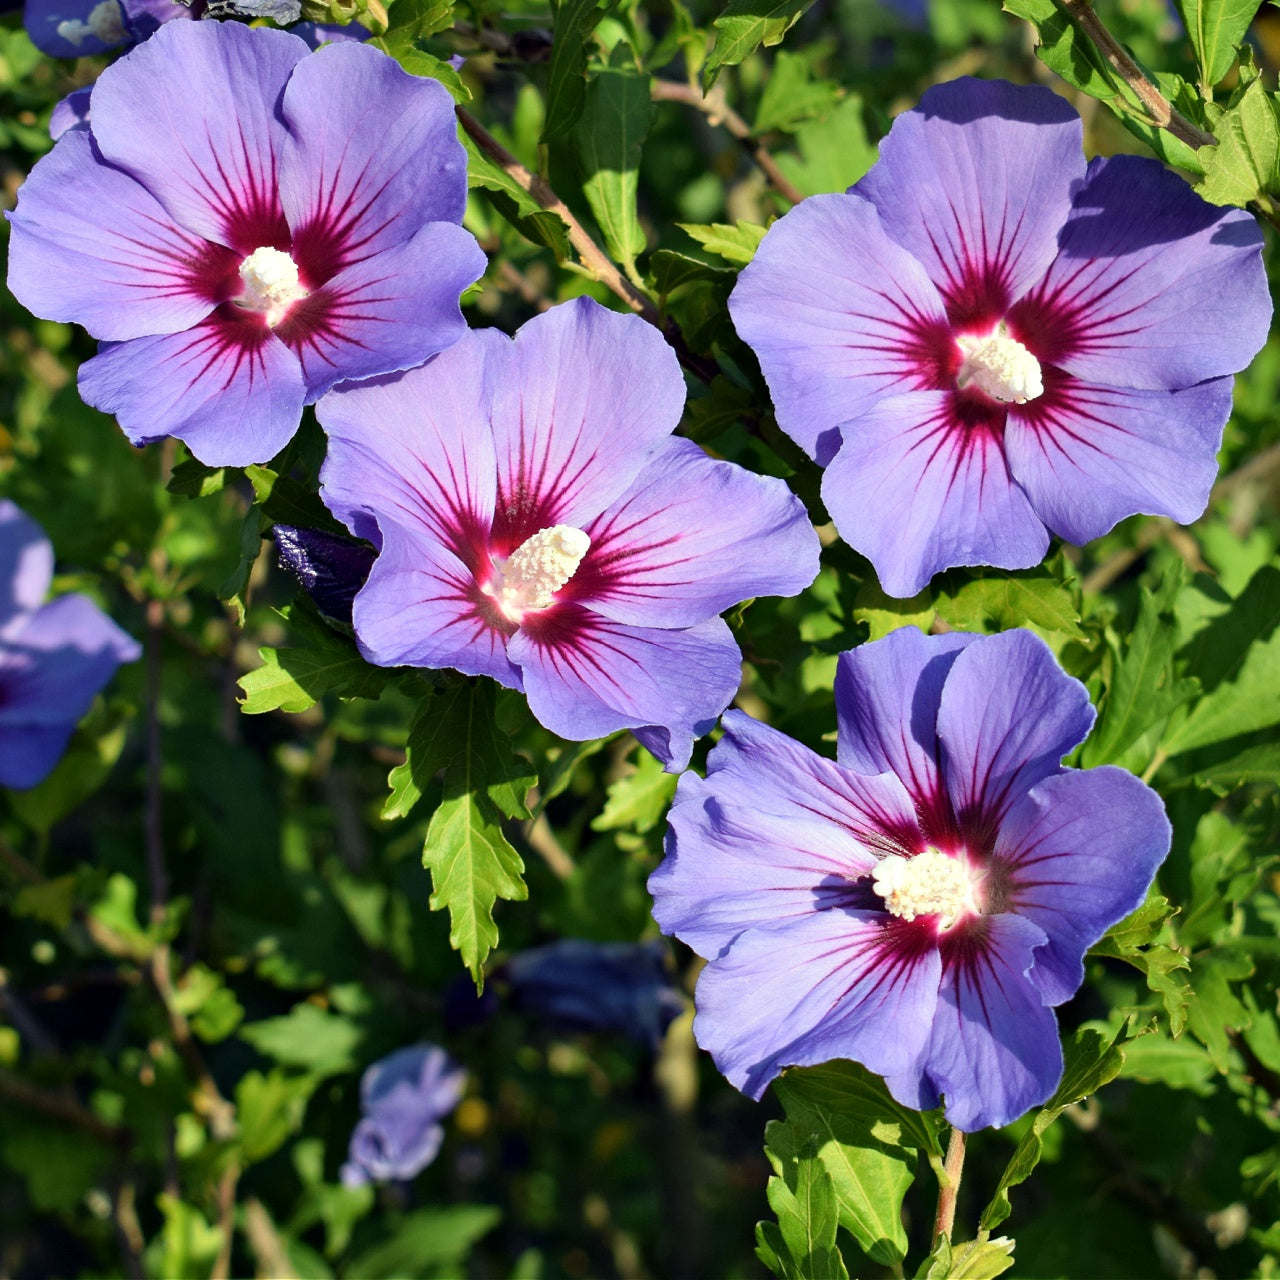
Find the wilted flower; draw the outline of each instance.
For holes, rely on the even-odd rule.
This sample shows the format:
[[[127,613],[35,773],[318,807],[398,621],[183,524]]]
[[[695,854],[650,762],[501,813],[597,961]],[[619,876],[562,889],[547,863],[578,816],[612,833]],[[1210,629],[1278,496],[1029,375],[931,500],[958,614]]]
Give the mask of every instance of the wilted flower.
[[[874,168],[848,192],[806,199],[771,228],[729,300],[737,329],[758,353],[782,427],[827,469],[822,496],[842,536],[871,560],[887,593],[910,597],[938,570],[957,565],[1032,566],[1043,557],[1051,534],[1082,544],[1137,511],[1193,521],[1205,508],[1231,400],[1231,373],[1244,367],[1265,341],[1271,311],[1256,224],[1246,212],[1210,206],[1155,160],[1123,156],[1084,162],[1076,111],[1048,89],[964,79],[928,90],[918,107],[897,117]]]
[[[674,354],[652,326],[580,298],[530,320],[513,340],[494,330],[474,332],[427,365],[394,378],[335,389],[317,408],[330,443],[321,477],[323,500],[352,531],[379,546],[379,557],[353,608],[353,623],[362,654],[375,664],[450,667],[525,691],[534,715],[555,734],[585,740],[630,727],[660,759],[679,768],[739,687],[741,656],[719,612],[751,596],[796,594],[817,574],[818,541],[801,505],[783,483],[710,458],[691,441],[670,438],[684,403],[684,383]]]
[[[1053,1093],[1063,1062],[1053,1007],[1070,998],[1082,983],[1084,950],[1140,903],[1170,843],[1170,828],[1157,794],[1120,768],[1063,769],[1059,761],[1086,736],[1095,716],[1084,687],[1061,670],[1042,641],[1024,630],[986,637],[957,633],[927,637],[908,627],[841,656],[837,680],[838,764],[736,711],[724,716],[725,737],[710,754],[708,777],[683,776],[671,814],[666,859],[650,879],[658,923],[710,961],[697,984],[695,1034],[733,1084],[757,1098],[782,1068],[849,1057],[882,1074],[899,1102],[925,1110],[945,1100],[947,1119],[962,1130],[1006,1124]]]
[[[441,1047],[425,1044],[398,1050],[370,1066],[363,1075],[360,1088],[362,1117],[351,1137],[347,1160],[339,1171],[342,1184],[353,1187],[369,1182],[401,1181],[411,1179],[436,1158],[445,1135],[440,1121],[456,1107],[465,1089],[466,1073]]]
[[[581,939],[562,939],[512,956],[501,969],[517,1006],[569,1027],[587,1030],[618,1031],[656,1050],[669,1023],[684,1010],[684,1000],[675,986],[667,962],[667,946],[659,940],[643,943],[599,943]]]
[[[0,500],[0,785],[24,789],[38,784],[58,762],[76,725],[119,664],[139,657],[141,648],[84,595],[69,594],[43,604],[52,578],[54,551],[37,524],[9,500]]]
[[[448,93],[439,83],[407,75],[386,54],[353,41],[312,52],[290,33],[220,22],[175,22],[105,71],[92,90],[89,131],[70,129],[35,167],[14,211],[9,283],[17,298],[43,317],[81,323],[105,344],[80,371],[80,392],[89,403],[115,415],[134,444],[174,434],[206,463],[240,465],[269,459],[288,441],[305,406],[342,379],[361,379],[418,364],[466,332],[457,297],[485,268],[484,254],[459,223],[466,196],[466,166]]]

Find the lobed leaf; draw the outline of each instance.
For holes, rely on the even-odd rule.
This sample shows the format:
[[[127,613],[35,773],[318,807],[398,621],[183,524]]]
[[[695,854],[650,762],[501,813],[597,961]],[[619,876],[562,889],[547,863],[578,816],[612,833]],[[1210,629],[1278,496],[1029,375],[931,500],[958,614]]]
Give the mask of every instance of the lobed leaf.
[[[786,33],[813,4],[815,0],[731,0],[714,22],[715,43],[703,69],[704,90],[710,89],[722,67],[739,64],[763,44],[768,47],[778,45]]]

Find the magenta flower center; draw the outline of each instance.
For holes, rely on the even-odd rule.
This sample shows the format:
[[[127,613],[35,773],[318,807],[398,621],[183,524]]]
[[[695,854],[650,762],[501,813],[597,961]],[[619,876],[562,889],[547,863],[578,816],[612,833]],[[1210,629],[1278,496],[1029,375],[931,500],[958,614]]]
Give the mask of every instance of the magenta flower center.
[[[582,531],[569,525],[556,525],[532,534],[506,558],[494,556],[493,561],[494,575],[483,590],[493,598],[505,617],[518,625],[527,611],[544,609],[554,603],[555,593],[565,586],[574,575],[590,547],[590,538]]]
[[[872,873],[874,891],[885,900],[885,906],[890,913],[908,922],[922,915],[939,916],[941,928],[947,930],[963,918],[980,913],[975,879],[966,862],[928,845],[923,852],[911,857],[889,855],[881,859]]]
[[[301,284],[298,267],[288,253],[270,246],[260,246],[240,264],[239,275],[244,284],[244,293],[236,302],[241,308],[263,313],[267,325],[274,328],[286,317],[292,304],[307,296],[308,290]]]
[[[957,386],[962,390],[971,385],[998,402],[1023,404],[1043,394],[1044,385],[1039,361],[1025,346],[1008,334],[1005,324],[1002,320],[987,334],[962,334],[956,338],[956,344],[964,358],[956,377]]]

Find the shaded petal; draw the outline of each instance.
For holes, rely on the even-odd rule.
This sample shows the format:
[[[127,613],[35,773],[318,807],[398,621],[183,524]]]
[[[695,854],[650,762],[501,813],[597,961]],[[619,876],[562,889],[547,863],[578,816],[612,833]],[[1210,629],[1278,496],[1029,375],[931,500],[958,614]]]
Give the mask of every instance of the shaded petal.
[[[36,610],[43,602],[52,580],[54,561],[54,549],[39,524],[8,499],[0,499],[0,628],[17,613]]]
[[[1262,236],[1254,218],[1242,210],[1226,210],[1203,201],[1180,177],[1152,159],[1118,156],[1095,159],[1060,237],[1060,251],[1041,285],[1009,315],[1011,332],[1024,340],[1042,362],[1049,362],[1086,381],[1119,387],[1172,390],[1243,369],[1266,341],[1272,308],[1261,260]]]
[[[577,298],[532,318],[517,333],[510,371],[494,394],[493,431],[498,463],[499,498],[495,537],[501,551],[512,549],[538,530],[563,523],[580,529],[620,495],[677,425],[684,406],[685,384],[674,353],[657,329],[637,316],[613,313],[587,298]]]
[[[1070,770],[1045,779],[1012,808],[1002,824],[994,848],[995,867],[1009,877],[1010,910],[1033,921],[1048,937],[1048,943],[1037,950],[1029,977],[1047,1004],[1056,1005],[1072,997],[1084,979],[1083,954],[1113,925],[1141,905],[1156,871],[1171,846],[1171,828],[1158,794],[1125,770],[1108,766],[1082,772]]]
[[[1004,444],[1011,472],[1051,532],[1080,545],[1107,532],[1120,520],[1137,513],[1166,516],[1186,524],[1203,515],[1217,471],[1217,453],[1232,404],[1232,379],[1222,377],[1179,391],[1139,391],[1090,385],[1047,369],[1046,394],[1023,406],[1010,406]]]
[[[623,728],[655,726],[669,731],[664,750],[654,751],[670,772],[686,766],[694,739],[707,732],[735,694],[741,681],[741,655],[727,625],[718,618],[681,630],[634,627],[612,622],[571,603],[528,615],[507,646],[510,660],[520,667],[531,711],[543,725],[568,740],[589,740]]]
[[[917,108],[900,114],[880,146],[880,160],[852,190],[875,202],[888,235],[917,257],[945,298],[954,323],[986,328],[1000,319],[1008,305],[1039,281],[1057,253],[1057,235],[1086,172],[1080,116],[1071,105],[1048,88],[962,78],[928,89]]]
[[[929,1041],[924,1060],[930,1088],[945,1097],[947,1121],[964,1132],[1009,1123],[1051,1096],[1062,1075],[1063,1060],[1055,1016],[1026,975],[1034,960],[1034,949],[1045,942],[1045,934],[1030,921],[1009,913],[981,918],[979,929],[943,948],[943,978]],[[918,1091],[909,1096],[894,1094],[906,1105],[913,1105]]]
[[[275,328],[278,336],[298,354],[307,383],[308,401],[315,400],[339,381],[361,379],[415,367],[461,338],[468,331],[459,306],[459,294],[484,272],[487,261],[475,238],[459,226],[441,222],[425,226],[409,242],[393,246],[342,271],[326,285],[294,305],[286,319]]]
[[[182,331],[209,315],[215,304],[239,293],[238,261],[230,251],[184,231],[146,189],[130,175],[101,162],[88,133],[73,130],[37,164],[21,190],[18,206],[9,216],[13,226],[8,282],[12,292],[25,306],[44,318],[83,324],[95,338],[117,340]]]
[[[803,505],[780,479],[759,476],[729,462],[711,459],[692,441],[675,439],[642,470],[625,494],[586,527],[592,548],[557,599],[582,601],[603,617],[636,625],[685,626],[700,622],[743,600],[760,595],[794,595],[808,586],[818,572],[819,544]]]
[[[285,132],[276,107],[292,68],[310,52],[304,42],[283,31],[249,27],[236,22],[171,22],[101,74],[92,94],[93,136],[106,160],[129,171],[163,204],[182,227],[246,255],[264,244],[287,249],[287,231],[277,193],[278,154]]]
[[[665,932],[679,937],[705,958],[715,957],[745,928],[806,915],[828,904],[863,900],[868,895],[854,883],[868,876],[880,856],[918,849],[922,840],[911,799],[895,775],[861,776],[842,769],[782,733],[733,709],[723,716],[724,736],[709,754],[706,781],[689,772],[681,778],[670,813],[665,859],[648,881],[656,919]]]
[[[1027,630],[1012,630],[984,638],[957,657],[946,678],[937,716],[937,734],[945,750],[944,778],[952,804],[967,838],[981,845],[993,835],[1006,814],[1036,783],[1060,771],[1061,759],[1087,736],[1096,716],[1085,686],[1064,672],[1043,640]]]
[[[92,86],[88,86],[72,91],[59,101],[52,110],[49,125],[50,136],[55,142],[67,131],[88,131],[89,123]]]
[[[936,1005],[941,964],[930,935],[886,914],[835,909],[813,911],[801,918],[747,930],[703,970],[696,988],[695,1036],[732,1084],[756,1099],[783,1067],[811,1065],[839,1058],[850,1058],[881,1074],[900,1072],[912,1067],[925,1047]]]
[[[297,359],[255,316],[226,305],[193,329],[175,335],[139,338],[125,343],[103,345],[98,355],[79,368],[79,391],[88,404],[114,415],[133,444],[144,444],[169,434],[183,439],[196,457],[210,466],[259,464],[273,457],[293,435],[300,421],[306,392]]]
[[[838,426],[864,413],[878,397],[949,384],[961,358],[947,326],[941,297],[918,261],[887,236],[875,207],[859,196],[838,194],[809,197],[773,224],[730,295],[729,306],[737,330],[759,357],[782,429],[824,466],[839,448]]]
[[[494,383],[509,363],[513,342],[497,330],[473,331],[425,365],[402,374],[335,388],[321,399],[315,411],[330,440],[321,475],[321,495],[331,511],[358,535],[379,544],[379,527],[394,524],[449,548],[476,572],[488,569],[487,540],[495,506],[496,466],[490,425]]]
[[[842,429],[843,444],[824,474],[821,495],[843,539],[871,560],[886,594],[906,598],[918,593],[935,573],[954,566],[985,565],[1017,570],[1038,564],[1048,548],[1049,534],[1025,494],[1011,476],[1002,441],[1004,410],[984,406],[952,392],[916,392],[879,401],[868,413]]]
[[[407,74],[395,61],[374,48],[349,40],[299,62],[285,89],[280,111],[290,133],[280,152],[280,199],[293,234],[294,255],[306,279],[327,280],[343,268],[410,240],[429,222],[461,223],[467,188],[466,154],[458,138],[452,98],[440,82]]]
[[[368,579],[354,601],[352,620],[361,653],[374,665],[452,668],[469,675],[488,675],[507,687],[521,688],[520,674],[506,656],[507,631],[500,624],[490,601],[479,590],[472,570],[445,547],[389,521],[382,526],[382,547]]]
[[[928,637],[913,627],[903,627],[874,643],[858,647],[839,656],[835,686],[839,764],[860,774],[892,773],[900,779],[918,810],[927,835],[933,841],[953,830],[940,770],[941,751],[936,726],[943,685],[959,653],[981,637],[959,631]]]
[[[46,725],[19,723],[9,724],[0,722],[0,786],[18,789],[34,787],[50,773],[64,752],[75,726],[74,722]]]
[[[0,724],[53,725],[74,724],[89,709],[95,695],[111,678],[119,664],[136,660],[142,649],[86,596],[70,593],[51,602],[27,617],[23,627],[6,637],[6,650],[0,657]]]

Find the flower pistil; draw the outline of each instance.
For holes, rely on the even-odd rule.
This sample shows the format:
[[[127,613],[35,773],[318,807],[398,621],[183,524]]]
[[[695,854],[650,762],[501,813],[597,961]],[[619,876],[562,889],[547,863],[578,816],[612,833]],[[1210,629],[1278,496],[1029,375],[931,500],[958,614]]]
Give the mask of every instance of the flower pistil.
[[[889,913],[909,922],[922,915],[938,915],[941,929],[948,929],[965,916],[979,913],[975,882],[965,862],[928,845],[922,852],[911,857],[888,855],[879,862],[872,872],[872,888],[884,901]]]
[[[571,580],[590,547],[590,537],[582,531],[569,525],[555,525],[535,533],[518,546],[505,560],[494,556],[494,576],[485,589],[509,620],[518,624],[526,610],[545,609],[553,603],[555,594]]]
[[[957,386],[962,390],[971,384],[998,402],[1023,404],[1043,394],[1044,386],[1039,361],[1024,345],[1009,335],[1003,320],[988,335],[964,334],[956,337],[956,343],[965,358],[956,376]]]
[[[284,319],[293,303],[307,296],[309,291],[301,284],[297,266],[289,254],[271,246],[260,246],[240,264],[239,274],[245,285],[245,291],[236,304],[245,309],[264,313],[267,325],[273,328]]]

